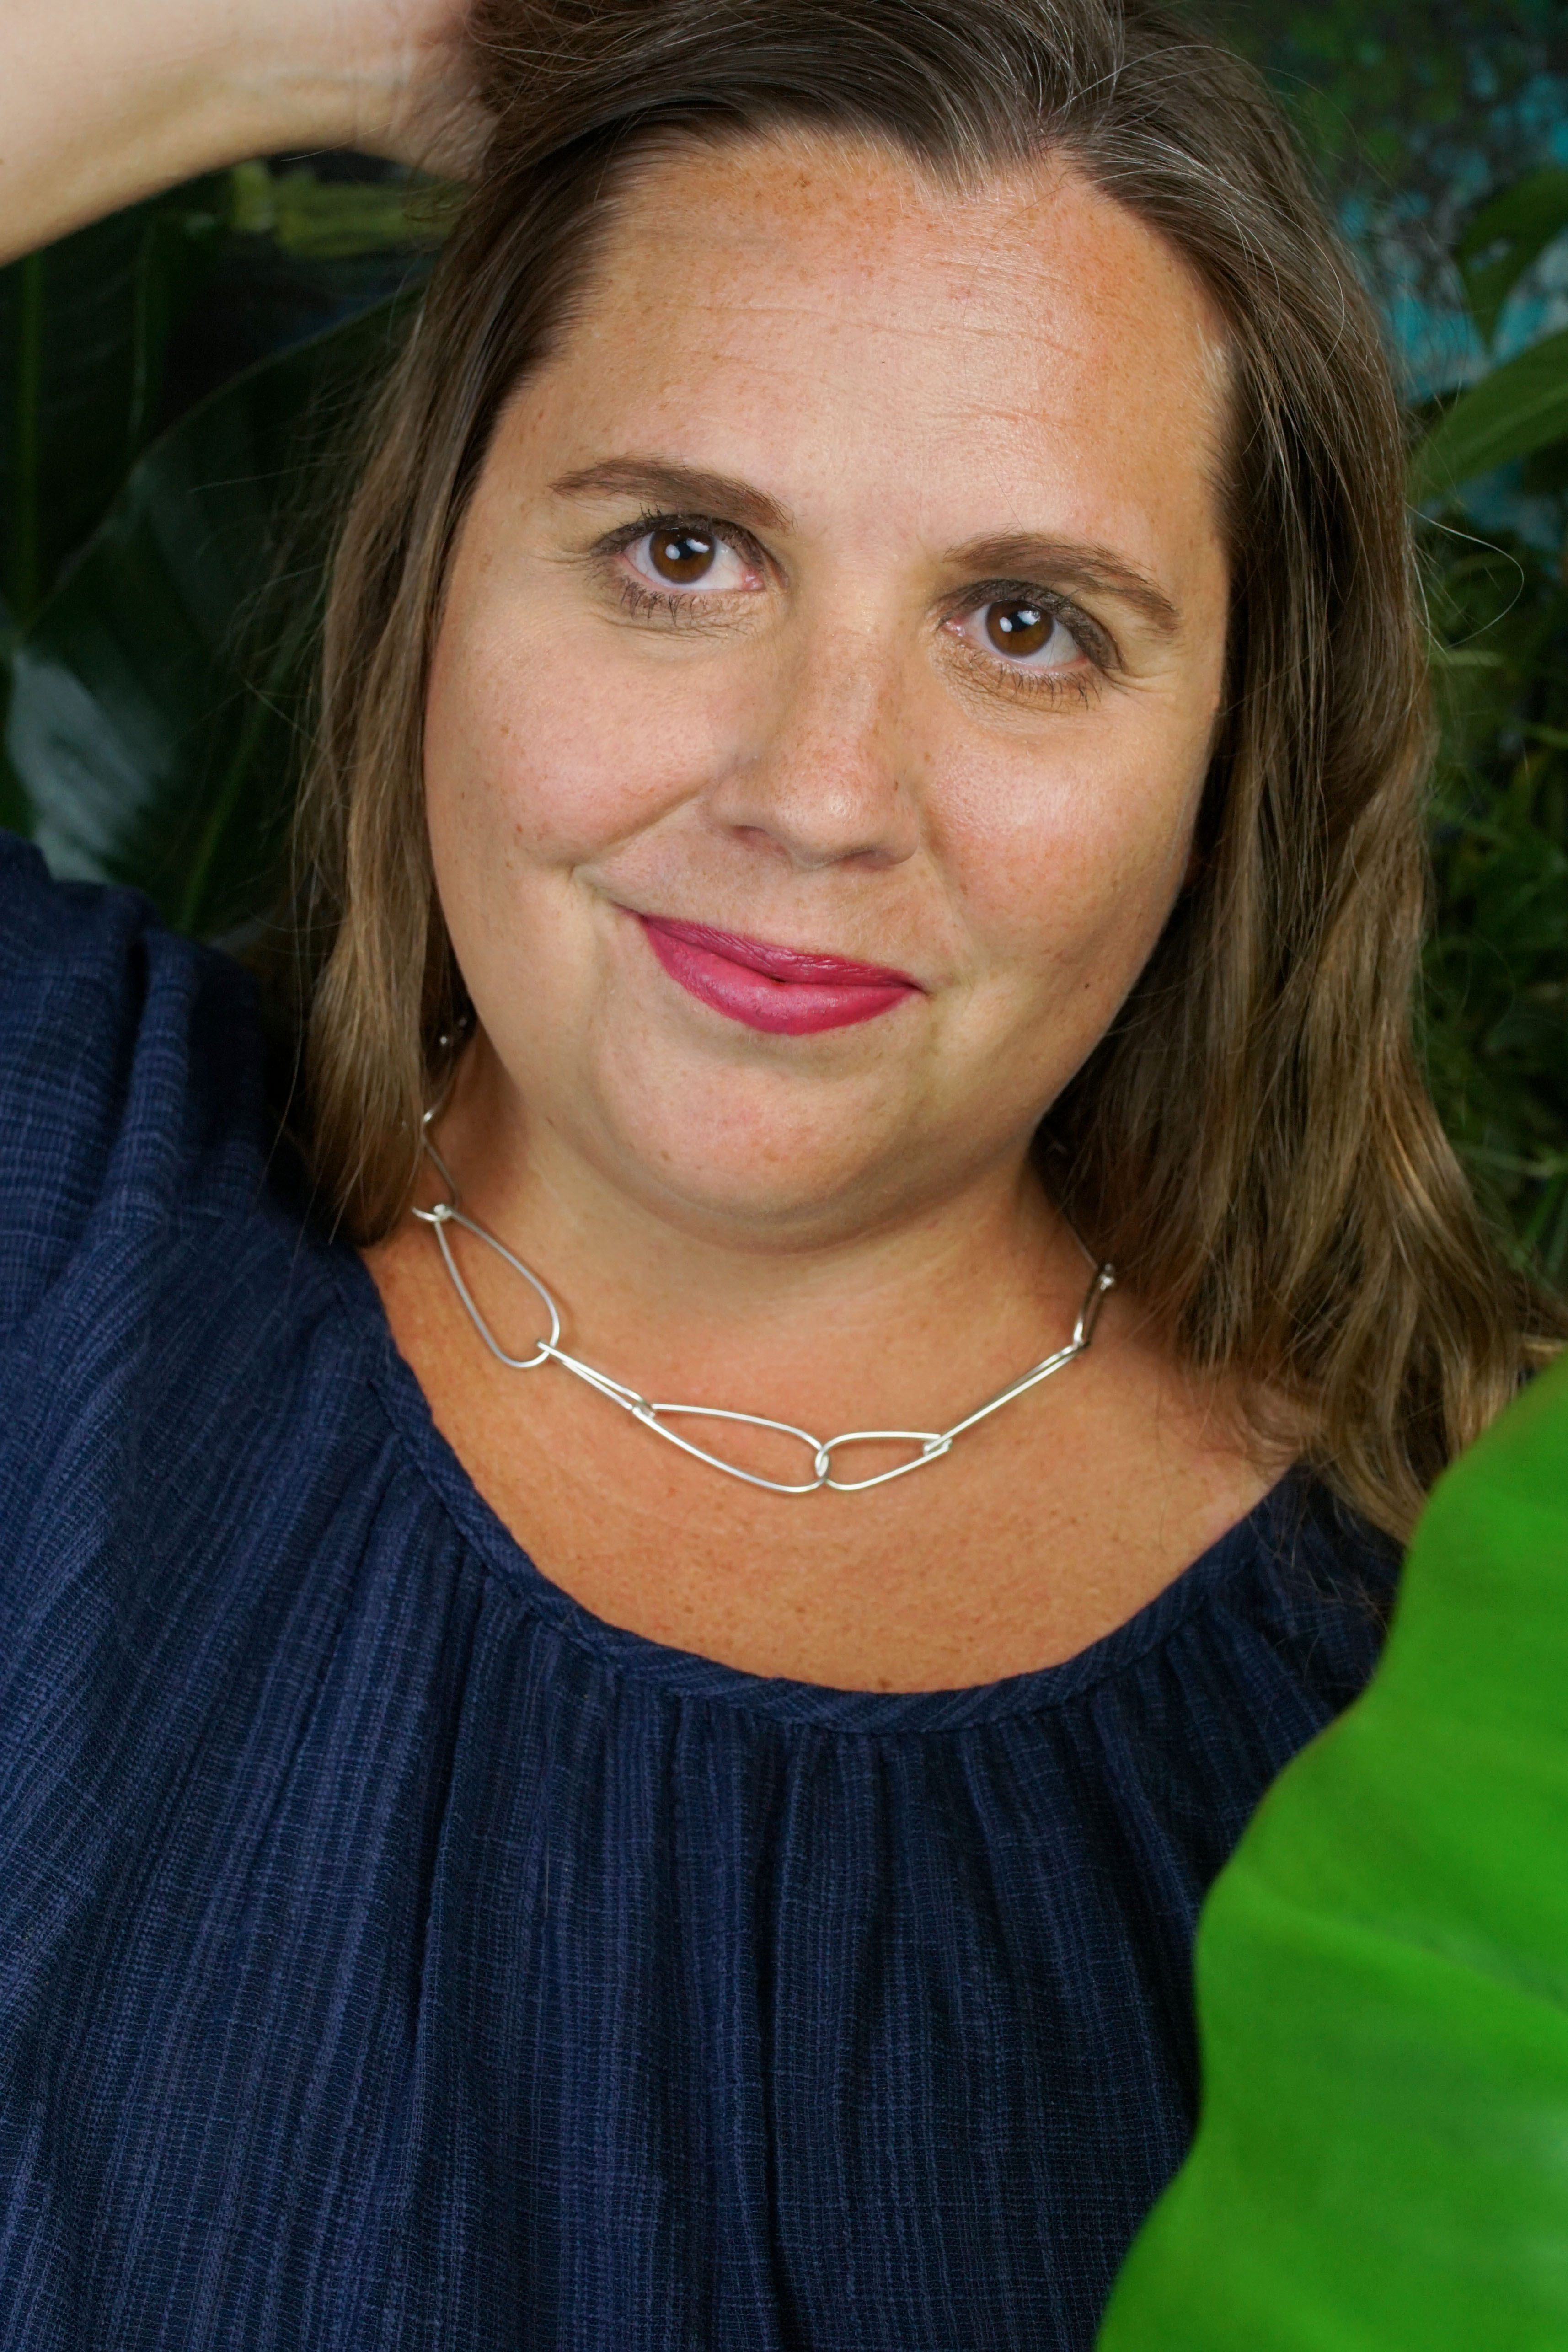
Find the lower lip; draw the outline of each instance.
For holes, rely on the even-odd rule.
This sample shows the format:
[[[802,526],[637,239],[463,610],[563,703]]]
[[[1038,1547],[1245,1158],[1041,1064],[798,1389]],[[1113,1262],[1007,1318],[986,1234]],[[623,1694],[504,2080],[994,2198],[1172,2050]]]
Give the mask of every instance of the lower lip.
[[[890,1011],[920,992],[912,984],[877,980],[861,982],[778,980],[674,933],[653,919],[641,917],[642,928],[665,971],[693,996],[732,1019],[758,1030],[779,1034],[810,1034],[864,1022]]]

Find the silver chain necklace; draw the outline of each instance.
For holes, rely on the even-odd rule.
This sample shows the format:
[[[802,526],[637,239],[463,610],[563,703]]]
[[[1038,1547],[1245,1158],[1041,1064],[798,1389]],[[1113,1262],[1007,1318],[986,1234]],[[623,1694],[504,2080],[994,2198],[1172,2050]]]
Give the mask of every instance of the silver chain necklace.
[[[863,1492],[925,1466],[947,1454],[956,1437],[1064,1368],[1089,1348],[1103,1297],[1115,1283],[1110,1265],[1096,1265],[1070,1340],[945,1431],[855,1430],[823,1439],[797,1426],[758,1414],[695,1404],[652,1401],[560,1348],[562,1319],[556,1302],[540,1278],[497,1238],[460,1209],[455,1178],[430,1137],[434,1108],[423,1117],[423,1148],[449,1188],[450,1198],[429,1209],[414,1207],[413,1215],[432,1228],[448,1275],[478,1335],[501,1365],[524,1372],[552,1362],[585,1382],[657,1435],[719,1472],[769,1492],[798,1496],[827,1488],[841,1493]],[[520,1358],[507,1354],[486,1324],[457,1265],[449,1235],[455,1224],[486,1244],[533,1288],[549,1318],[549,1332],[530,1355]],[[779,1433],[800,1441],[811,1454],[814,1474],[809,1481],[792,1484],[764,1477],[723,1459],[667,1425],[669,1419],[740,1423]],[[834,1454],[844,1448],[873,1443],[907,1443],[919,1448],[908,1460],[868,1478],[844,1480],[832,1475]]]

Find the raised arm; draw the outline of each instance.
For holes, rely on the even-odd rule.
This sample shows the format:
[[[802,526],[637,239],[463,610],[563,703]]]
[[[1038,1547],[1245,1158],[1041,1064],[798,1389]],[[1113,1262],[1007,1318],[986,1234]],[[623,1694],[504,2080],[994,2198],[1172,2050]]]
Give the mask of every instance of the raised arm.
[[[203,171],[258,154],[324,147],[355,147],[440,172],[460,173],[483,137],[483,121],[470,96],[462,37],[467,0],[5,0],[0,10],[0,261],[43,244],[94,217]]]

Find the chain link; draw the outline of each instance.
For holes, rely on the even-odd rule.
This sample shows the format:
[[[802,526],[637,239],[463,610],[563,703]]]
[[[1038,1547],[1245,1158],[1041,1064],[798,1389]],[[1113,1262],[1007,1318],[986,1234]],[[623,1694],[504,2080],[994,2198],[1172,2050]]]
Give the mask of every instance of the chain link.
[[[959,1435],[1064,1368],[1090,1346],[1103,1297],[1115,1285],[1111,1265],[1096,1265],[1070,1340],[943,1432],[862,1429],[823,1438],[795,1425],[756,1413],[696,1404],[653,1401],[561,1349],[562,1318],[555,1300],[540,1278],[498,1239],[459,1208],[456,1182],[428,1133],[434,1110],[424,1115],[423,1149],[449,1187],[450,1198],[429,1209],[415,1207],[413,1215],[432,1229],[452,1283],[478,1335],[497,1360],[509,1370],[530,1370],[553,1362],[627,1412],[644,1427],[698,1460],[736,1479],[769,1492],[794,1496],[827,1490],[853,1494],[889,1483],[943,1457]],[[449,1237],[456,1225],[489,1248],[532,1287],[549,1318],[549,1335],[526,1357],[507,1354],[490,1329],[463,1277]],[[672,1420],[745,1424],[798,1440],[811,1454],[812,1476],[796,1484],[768,1478],[727,1460],[668,1425]],[[873,1444],[905,1444],[919,1449],[895,1466],[858,1480],[833,1476],[834,1456],[846,1448]]]

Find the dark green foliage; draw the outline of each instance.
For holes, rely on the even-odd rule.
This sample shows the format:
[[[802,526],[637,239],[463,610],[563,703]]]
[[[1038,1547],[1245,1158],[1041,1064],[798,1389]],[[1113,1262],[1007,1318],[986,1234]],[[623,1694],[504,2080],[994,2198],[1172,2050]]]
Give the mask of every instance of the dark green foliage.
[[[1510,461],[1537,455],[1568,439],[1568,330],[1542,340],[1490,373],[1453,404],[1423,444],[1412,471],[1411,494],[1417,501],[1431,499]]]
[[[210,267],[225,221],[225,183],[203,183],[112,216],[0,272],[0,472],[5,489],[0,586],[16,625],[27,626],[63,565],[96,525],[155,428],[169,341]]]
[[[1552,467],[1542,463],[1568,446],[1568,331],[1548,336],[1490,371],[1449,404],[1423,440],[1412,467],[1411,493],[1417,502],[1441,497],[1479,475],[1520,457],[1534,460],[1540,487],[1552,486]],[[1568,171],[1539,171],[1481,209],[1456,249],[1478,330],[1490,341],[1509,295],[1532,263],[1568,226]]]
[[[208,937],[242,929],[277,903],[289,801],[296,782],[326,542],[357,415],[389,352],[401,306],[395,297],[365,310],[366,294],[419,275],[421,235],[403,181],[324,180],[306,170],[252,163],[126,212],[0,271],[0,695],[8,699],[0,823],[37,835],[57,871],[137,883],[173,925]],[[194,299],[235,292],[288,347],[235,374],[171,423],[169,380]],[[184,378],[211,376],[211,349],[184,350]],[[391,249],[398,260],[378,278],[365,258]],[[309,336],[314,320],[347,310],[341,324]]]
[[[1491,371],[1437,414],[1411,460],[1412,498],[1444,501],[1427,532],[1428,589],[1443,746],[1433,804],[1437,917],[1427,959],[1427,1045],[1430,1080],[1448,1129],[1518,1250],[1560,1286],[1568,1280],[1568,585],[1539,550],[1500,534],[1477,539],[1455,494],[1469,479],[1513,458],[1529,461],[1529,488],[1550,493],[1568,486],[1568,332],[1555,332]],[[1534,259],[1568,226],[1568,172],[1540,171],[1481,208],[1456,253],[1479,329],[1490,340],[1508,296]]]
[[[170,339],[209,269],[224,223],[225,183],[207,180],[113,216],[0,270],[0,655],[8,655],[18,632],[30,625],[64,565],[97,525],[155,427]],[[0,758],[0,824],[26,829],[27,811],[24,789],[8,761]],[[6,668],[0,663],[0,715],[4,712]]]
[[[1492,185],[1504,185],[1521,172],[1521,109],[1541,75],[1563,71],[1568,46],[1562,0],[1212,0],[1200,13],[1262,68],[1291,113],[1302,139],[1333,194],[1399,196],[1406,213],[1436,215],[1440,237],[1455,196],[1455,163],[1481,159]]]
[[[1536,172],[1480,208],[1454,248],[1470,310],[1484,341],[1491,341],[1505,301],[1521,275],[1568,226],[1568,170],[1548,168]]]
[[[1431,583],[1444,751],[1437,782],[1434,835],[1438,917],[1428,951],[1427,1055],[1437,1103],[1481,1192],[1554,1282],[1568,1280],[1568,588],[1531,549],[1452,541]]]
[[[9,733],[12,759],[28,791],[36,835],[57,870],[138,884],[173,927],[208,937],[243,926],[276,900],[319,607],[322,563],[338,468],[369,384],[390,354],[396,304],[379,309],[248,372],[191,412],[141,459],[86,551],[47,598],[15,655]]]

